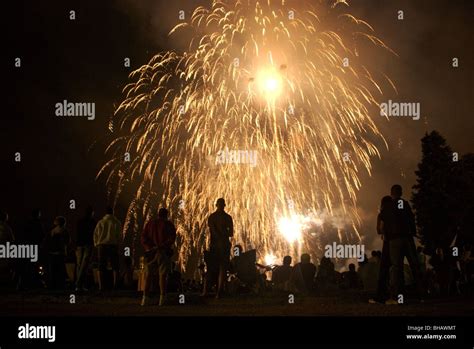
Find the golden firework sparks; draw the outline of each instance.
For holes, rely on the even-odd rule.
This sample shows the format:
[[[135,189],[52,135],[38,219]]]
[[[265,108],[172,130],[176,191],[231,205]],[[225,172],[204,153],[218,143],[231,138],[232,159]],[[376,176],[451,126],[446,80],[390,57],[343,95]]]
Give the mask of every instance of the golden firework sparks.
[[[368,24],[349,15],[340,15],[338,19],[355,28],[349,39],[323,26],[316,9],[303,4],[300,10],[292,9],[283,1],[215,1],[211,8],[197,7],[189,22],[179,24],[170,33],[178,36],[181,29],[187,28],[194,33],[189,48],[181,53],[170,51],[159,53],[129,76],[133,81],[124,88],[125,98],[115,112],[117,137],[106,150],[113,157],[104,165],[99,174],[108,172],[107,183],[117,198],[132,194],[124,229],[137,231],[144,221],[154,214],[159,205],[171,207],[180,232],[179,255],[182,262],[204,249],[206,218],[213,211],[216,198],[225,197],[235,225],[235,241],[250,243],[261,252],[260,256],[291,253],[293,241],[305,246],[307,239],[304,233],[307,215],[321,226],[320,211],[330,216],[337,211],[357,226],[356,193],[360,187],[359,172],[363,169],[371,171],[371,157],[380,155],[373,140],[384,140],[367,111],[371,104],[377,104],[372,91],[379,90],[368,69],[361,63],[353,43],[355,37],[365,37],[375,44],[385,47],[383,43],[371,34],[372,30]],[[224,149],[236,150],[224,161],[215,161]],[[249,154],[255,154],[256,166],[249,165]],[[131,162],[125,162],[122,155],[126,152],[130,154]],[[342,65],[345,58],[350,60],[350,66]]]

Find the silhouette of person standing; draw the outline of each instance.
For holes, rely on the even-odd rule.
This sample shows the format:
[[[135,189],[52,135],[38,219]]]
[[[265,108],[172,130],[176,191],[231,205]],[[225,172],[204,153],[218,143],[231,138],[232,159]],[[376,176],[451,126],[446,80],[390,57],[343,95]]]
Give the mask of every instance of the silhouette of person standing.
[[[79,221],[77,225],[76,254],[76,291],[85,290],[84,286],[84,280],[87,274],[90,258],[92,254],[94,242],[94,231],[97,224],[96,220],[94,218],[94,211],[92,207],[88,206],[86,208],[84,216]]]
[[[391,189],[391,195],[394,207],[394,218],[392,230],[392,236],[389,243],[389,253],[394,275],[394,289],[396,293],[385,304],[398,304],[394,298],[404,294],[405,293],[404,276],[404,258],[407,258],[413,277],[418,295],[421,299],[423,295],[421,283],[420,269],[416,252],[416,248],[414,238],[416,235],[415,217],[408,202],[402,198],[402,187],[399,185],[393,185]]]
[[[162,306],[166,303],[167,284],[168,276],[172,271],[172,264],[171,259],[173,252],[173,248],[176,238],[176,229],[174,225],[168,218],[168,210],[164,208],[160,208],[158,212],[158,218],[151,219],[145,226],[141,238],[141,243],[145,250],[145,258],[146,262],[145,275],[145,287],[141,304],[143,306],[150,304],[149,292],[150,292],[153,279],[158,274],[159,278],[160,296],[159,305]]]
[[[389,293],[388,286],[390,278],[390,269],[391,265],[390,252],[390,241],[393,237],[394,226],[395,222],[395,208],[393,200],[391,196],[384,196],[381,201],[380,211],[377,217],[377,232],[381,237],[383,242],[382,253],[379,272],[376,295],[373,299],[369,299],[369,303],[385,303],[389,297]]]
[[[46,235],[44,244],[48,253],[48,264],[49,286],[50,289],[64,289],[66,281],[67,274],[66,272],[65,261],[67,253],[67,247],[70,241],[70,235],[66,228],[66,218],[59,216],[54,219],[54,228]]]
[[[31,215],[26,222],[23,230],[15,239],[17,243],[22,244],[40,246],[45,237],[45,233],[41,218],[41,210],[35,208],[31,213]],[[33,262],[23,259],[19,259],[17,262],[18,279],[17,284],[17,289],[20,290],[27,288],[40,286],[41,282],[37,271],[39,262]]]
[[[122,239],[121,238],[122,226],[120,221],[114,216],[114,212],[112,207],[107,207],[106,214],[97,224],[95,228],[93,238],[94,246],[97,247],[97,252],[99,267],[98,279],[99,283],[99,291],[104,291],[105,275],[107,269],[108,260],[111,263],[113,272],[113,288],[116,288],[119,268],[119,254],[118,249]]]
[[[211,214],[208,219],[208,224],[210,232],[210,252],[219,268],[216,298],[220,298],[221,297],[225,281],[225,273],[229,266],[231,243],[229,239],[233,236],[233,221],[231,216],[225,212],[225,208],[226,204],[224,198],[219,198],[216,202],[216,211]]]
[[[4,244],[7,242],[13,242],[15,239],[13,232],[11,228],[8,224],[9,217],[7,213],[5,212],[0,211],[0,244]]]
[[[6,212],[0,211],[0,244],[5,245],[7,242],[12,243],[15,241],[15,238],[12,230],[8,223],[8,215]],[[0,258],[0,282],[5,286],[10,279],[11,281],[11,274],[12,264],[10,259]]]

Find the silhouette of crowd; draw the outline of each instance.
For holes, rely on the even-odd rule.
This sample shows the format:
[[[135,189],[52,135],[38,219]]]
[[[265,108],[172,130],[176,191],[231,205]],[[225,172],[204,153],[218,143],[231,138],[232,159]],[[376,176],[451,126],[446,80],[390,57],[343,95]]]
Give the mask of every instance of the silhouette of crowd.
[[[145,224],[139,240],[145,252],[137,268],[131,256],[122,254],[122,225],[111,207],[107,208],[102,218],[97,222],[93,207],[87,207],[75,227],[75,240],[65,217],[59,215],[53,220],[51,229],[45,229],[40,209],[34,210],[18,231],[13,231],[8,224],[9,217],[6,213],[0,212],[0,244],[10,243],[40,246],[39,259],[34,262],[24,259],[0,259],[0,277],[18,290],[45,288],[52,290],[74,289],[79,292],[86,292],[93,288],[100,293],[108,289],[137,289],[137,284],[142,293],[141,305],[159,304],[164,305],[169,302],[167,293],[200,293],[201,297],[247,294],[267,295],[272,294],[330,295],[353,291],[373,293],[370,303],[401,304],[411,297],[422,300],[428,296],[446,297],[463,293],[472,293],[474,257],[471,244],[465,244],[458,255],[453,255],[450,250],[439,248],[430,256],[425,255],[423,247],[415,245],[416,229],[414,217],[408,202],[402,198],[402,187],[395,184],[391,190],[391,196],[383,196],[377,220],[377,232],[382,240],[382,250],[373,250],[369,259],[366,255],[357,265],[350,263],[337,271],[334,261],[324,256],[315,264],[308,253],[302,253],[296,262],[292,256],[284,256],[281,263],[276,265],[266,265],[258,263],[258,251],[252,249],[247,251],[239,244],[231,245],[234,233],[233,218],[225,211],[226,203],[222,197],[216,201],[216,209],[208,218],[209,245],[204,254],[198,268],[200,277],[196,279],[185,279],[175,258],[176,228],[169,218],[168,209],[160,208],[156,215]]]

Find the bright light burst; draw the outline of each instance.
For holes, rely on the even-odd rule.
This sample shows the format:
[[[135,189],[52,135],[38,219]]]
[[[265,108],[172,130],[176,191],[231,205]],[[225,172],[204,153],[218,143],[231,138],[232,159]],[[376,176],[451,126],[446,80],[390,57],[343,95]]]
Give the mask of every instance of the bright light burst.
[[[268,266],[275,265],[276,261],[277,263],[277,257],[272,253],[268,253],[270,254],[265,255],[264,262],[265,260],[265,265]]]
[[[301,0],[296,10],[281,0],[251,1],[215,0],[211,8],[197,7],[189,22],[177,25],[169,35],[193,34],[188,49],[181,53],[170,51],[159,53],[129,76],[134,80],[124,88],[125,98],[115,112],[116,138],[106,150],[112,156],[99,173],[108,173],[107,183],[118,200],[126,201],[129,196],[134,197],[129,206],[124,230],[137,232],[145,221],[162,205],[169,207],[179,230],[179,256],[182,263],[199,255],[205,247],[206,218],[214,209],[215,200],[220,196],[226,199],[228,212],[234,217],[235,241],[258,248],[261,257],[274,251],[281,255],[292,253],[289,242],[297,241],[304,246],[308,240],[304,233],[304,220],[296,212],[317,217],[317,212],[342,212],[347,219],[357,225],[356,194],[360,187],[359,172],[363,169],[371,171],[371,157],[379,154],[374,142],[383,140],[367,109],[376,102],[373,92],[382,93],[357,53],[357,43],[362,40],[384,47],[383,43],[371,34],[372,27],[348,14],[329,17],[334,9],[317,8]],[[256,167],[243,163],[216,164],[216,154],[224,148],[258,152]],[[130,153],[131,162],[124,161],[124,153]],[[344,152],[350,155],[350,161],[344,161]],[[345,58],[350,62],[349,66],[342,65]],[[343,33],[331,28],[345,28]]]
[[[278,222],[278,229],[279,231],[289,243],[302,242],[303,234],[303,230],[309,226],[307,226],[308,220],[304,216],[295,214],[289,217],[281,217]]]
[[[276,78],[270,77],[265,81],[265,87],[268,92],[274,92],[278,90],[279,84],[279,83]]]
[[[273,99],[278,98],[281,92],[282,80],[280,76],[275,72],[271,70],[263,70],[257,73],[257,78],[260,90],[260,93],[268,99]]]

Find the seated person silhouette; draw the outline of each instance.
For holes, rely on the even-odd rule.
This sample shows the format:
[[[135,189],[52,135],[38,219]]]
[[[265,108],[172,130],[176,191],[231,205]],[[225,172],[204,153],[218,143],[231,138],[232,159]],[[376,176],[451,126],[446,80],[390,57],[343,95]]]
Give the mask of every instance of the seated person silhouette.
[[[276,289],[283,290],[289,290],[289,284],[293,268],[292,268],[291,264],[292,260],[291,256],[285,256],[283,259],[283,264],[275,267],[272,272],[272,283]]]
[[[315,265],[311,261],[310,255],[305,253],[301,255],[301,261],[294,266],[292,274],[292,281],[296,287],[298,291],[303,293],[307,293],[312,291],[314,287],[314,280],[316,273],[317,269]]]
[[[236,245],[233,250],[233,257],[231,261],[231,271],[237,278],[240,281],[241,285],[247,288],[252,289],[255,285],[257,281],[256,256],[256,250],[254,249],[243,253],[243,249],[241,245]]]

